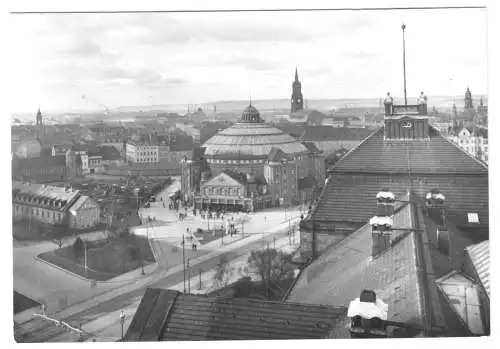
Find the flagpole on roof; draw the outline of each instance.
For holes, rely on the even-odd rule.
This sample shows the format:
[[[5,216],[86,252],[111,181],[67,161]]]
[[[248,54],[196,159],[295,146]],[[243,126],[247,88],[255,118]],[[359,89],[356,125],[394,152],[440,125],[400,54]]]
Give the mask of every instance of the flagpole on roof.
[[[405,107],[407,104],[407,100],[406,81],[406,76],[405,57],[405,36],[404,36],[406,25],[403,23],[401,27],[403,32],[403,61],[404,79],[404,89]]]

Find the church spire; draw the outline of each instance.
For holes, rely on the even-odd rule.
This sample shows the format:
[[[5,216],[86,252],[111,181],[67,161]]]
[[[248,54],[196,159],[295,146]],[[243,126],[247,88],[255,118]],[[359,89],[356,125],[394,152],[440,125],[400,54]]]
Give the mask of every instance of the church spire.
[[[303,97],[301,89],[301,84],[298,78],[298,70],[296,66],[295,75],[295,79],[292,85],[292,89],[291,108],[291,113],[303,109]]]

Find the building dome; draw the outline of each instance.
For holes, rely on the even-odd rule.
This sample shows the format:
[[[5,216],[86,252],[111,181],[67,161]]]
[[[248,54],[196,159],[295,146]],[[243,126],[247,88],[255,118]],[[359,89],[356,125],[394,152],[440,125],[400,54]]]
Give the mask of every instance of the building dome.
[[[286,154],[308,153],[308,149],[298,140],[294,137],[285,133],[279,129],[263,122],[260,118],[260,114],[254,106],[250,105],[243,112],[240,121],[232,126],[221,131],[205,142],[203,146],[206,148],[205,155],[208,159],[226,159],[230,160],[263,159],[268,155],[272,148],[277,148],[281,150]]]
[[[253,106],[251,104],[245,108],[241,116],[240,122],[252,122],[257,123],[262,122],[260,118],[260,114],[258,110]]]

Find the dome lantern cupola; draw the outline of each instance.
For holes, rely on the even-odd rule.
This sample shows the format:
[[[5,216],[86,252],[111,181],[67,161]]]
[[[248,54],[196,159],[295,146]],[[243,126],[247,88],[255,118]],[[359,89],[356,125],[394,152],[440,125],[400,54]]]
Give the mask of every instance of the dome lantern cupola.
[[[260,115],[259,111],[253,105],[252,107],[251,102],[244,110],[241,116],[240,122],[251,123],[259,123],[261,122]]]

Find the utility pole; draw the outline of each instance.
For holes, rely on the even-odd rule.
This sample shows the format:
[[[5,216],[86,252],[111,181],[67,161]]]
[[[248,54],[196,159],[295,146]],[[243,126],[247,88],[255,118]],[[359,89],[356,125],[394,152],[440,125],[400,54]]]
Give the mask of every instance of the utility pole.
[[[87,253],[87,243],[88,242],[84,241],[84,268],[85,276],[87,279],[88,270]]]
[[[186,272],[185,253],[185,244],[184,233],[182,236],[182,253],[183,271],[183,290],[185,294],[186,292]]]
[[[406,75],[405,56],[405,35],[404,37],[406,25],[403,23],[401,27],[403,32],[403,61],[404,79],[404,89],[405,107],[407,104],[407,98],[406,81]]]
[[[313,261],[316,257],[316,237],[315,224],[316,223],[312,222],[312,259]]]
[[[187,262],[187,272],[188,288],[188,292],[190,295],[190,263],[189,265],[190,261],[188,257]]]

